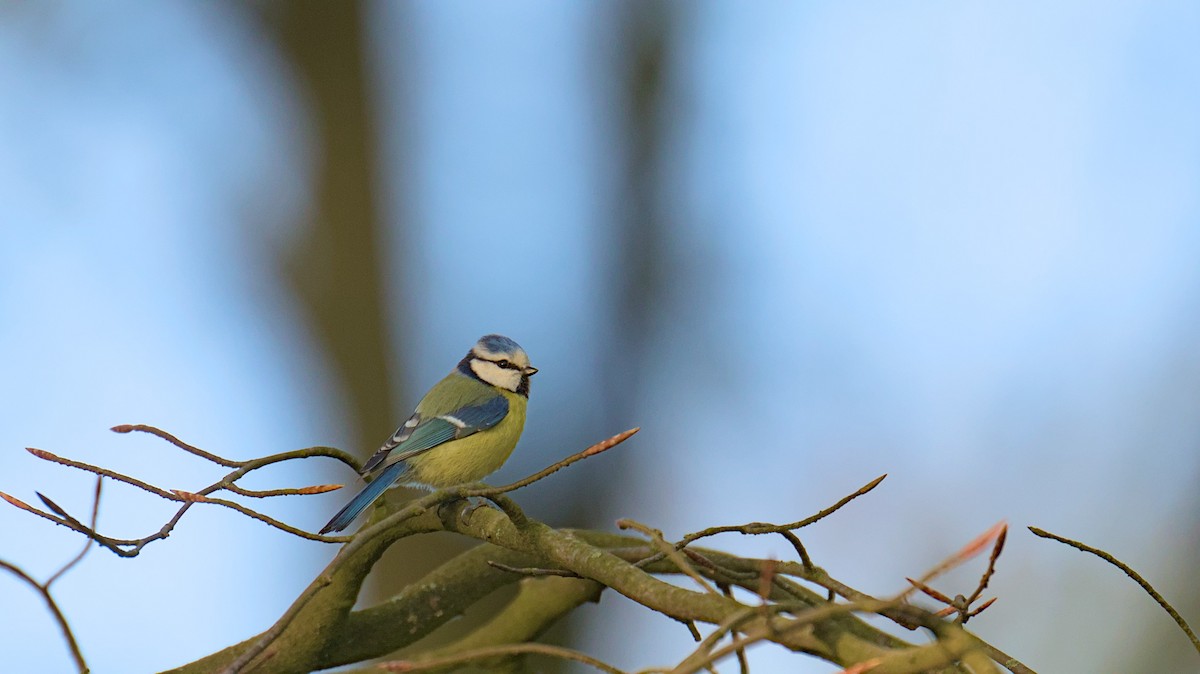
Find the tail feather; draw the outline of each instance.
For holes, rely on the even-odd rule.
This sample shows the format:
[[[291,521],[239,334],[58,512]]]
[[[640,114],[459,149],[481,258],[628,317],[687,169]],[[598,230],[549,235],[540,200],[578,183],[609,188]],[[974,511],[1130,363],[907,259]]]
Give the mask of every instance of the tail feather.
[[[384,493],[402,474],[407,466],[404,462],[398,462],[386,468],[370,483],[355,496],[320,530],[319,534],[341,531],[351,524],[357,516]]]

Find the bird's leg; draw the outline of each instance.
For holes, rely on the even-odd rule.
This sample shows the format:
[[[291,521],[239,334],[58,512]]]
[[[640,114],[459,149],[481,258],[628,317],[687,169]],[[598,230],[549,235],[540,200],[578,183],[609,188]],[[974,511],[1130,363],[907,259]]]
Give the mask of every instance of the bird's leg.
[[[499,510],[492,501],[483,497],[475,496],[470,496],[465,499],[468,505],[460,511],[460,520],[464,525],[468,524],[471,517],[475,511],[482,507],[489,507]]]
[[[467,497],[451,499],[440,504],[438,511],[439,518],[446,521],[454,509],[458,509],[458,523],[463,526],[468,525],[472,516],[476,510],[482,507],[497,508],[491,501],[485,498],[476,496],[467,496]]]

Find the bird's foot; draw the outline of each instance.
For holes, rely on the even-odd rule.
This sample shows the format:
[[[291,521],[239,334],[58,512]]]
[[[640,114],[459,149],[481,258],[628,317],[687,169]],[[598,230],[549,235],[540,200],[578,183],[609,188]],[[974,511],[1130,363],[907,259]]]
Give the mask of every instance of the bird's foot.
[[[490,500],[485,498],[476,496],[466,497],[467,505],[460,512],[460,520],[463,525],[467,525],[475,511],[484,507],[488,507],[499,510]]]
[[[458,509],[458,521],[461,526],[467,526],[474,512],[480,508],[485,507],[497,508],[490,500],[485,498],[476,496],[470,496],[460,499],[455,499],[442,503],[439,507],[439,516],[444,522],[447,517],[454,509]],[[467,504],[460,506],[464,500]]]

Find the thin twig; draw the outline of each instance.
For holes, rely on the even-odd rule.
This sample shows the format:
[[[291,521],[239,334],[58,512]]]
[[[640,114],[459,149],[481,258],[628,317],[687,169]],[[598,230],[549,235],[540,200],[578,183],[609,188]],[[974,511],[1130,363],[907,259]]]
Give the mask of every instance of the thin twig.
[[[661,531],[630,519],[621,519],[616,522],[619,529],[633,529],[647,536],[651,541],[652,545],[669,558],[679,569],[683,573],[689,577],[706,592],[721,597],[721,593],[699,574],[677,549],[665,540]]]
[[[92,541],[90,539],[78,554],[62,566],[43,583],[39,583],[16,565],[0,560],[0,566],[6,569],[35,589],[42,597],[57,622],[79,671],[83,674],[90,672],[69,623],[50,591],[52,584],[79,563],[90,550]],[[90,526],[93,530],[96,526],[102,491],[103,476],[98,476],[94,491]],[[68,519],[80,527],[84,526],[51,501],[43,497],[48,506],[60,512],[63,518]],[[1,493],[10,502],[16,500]],[[29,506],[22,504],[23,509],[30,510]]]
[[[331,543],[348,542],[349,536],[321,536],[289,525],[235,502],[209,496],[221,490],[248,497],[261,498],[277,496],[318,494],[338,489],[341,485],[317,485],[298,488],[263,490],[246,489],[236,484],[237,480],[260,468],[289,460],[318,457],[333,458],[358,471],[359,461],[340,449],[318,446],[310,447],[243,461],[228,459],[195,447],[160,429],[144,425],[114,426],[113,431],[121,433],[139,431],[154,435],[189,453],[233,470],[219,480],[197,491],[168,490],[106,468],[62,457],[41,449],[27,448],[30,453],[41,459],[87,472],[138,488],[170,501],[181,503],[180,507],[158,532],[138,539],[119,539],[101,535],[94,526],[84,525],[47,497],[39,493],[39,497],[51,512],[42,511],[2,492],[0,497],[14,506],[80,533],[121,557],[136,557],[147,544],[166,538],[193,503],[212,503],[226,507],[287,533],[310,540]]]
[[[1143,577],[1130,567],[1107,552],[1080,542],[1051,533],[1036,527],[1029,526],[1030,531],[1039,537],[1052,539],[1096,556],[1117,567],[1132,579],[1166,611],[1190,640],[1198,653],[1200,653],[1200,640],[1187,622],[1169,602],[1150,585]]]
[[[1006,522],[1001,521],[978,536],[958,551],[944,560],[918,579],[916,583],[901,593],[898,599],[903,599],[917,589],[916,584],[925,585],[934,578],[959,565],[973,557],[983,550],[985,546],[1006,535],[1007,527]]]
[[[733,639],[737,639],[735,631],[740,625],[758,616],[760,610],[756,607],[748,607],[733,613],[721,623],[702,640],[688,657],[689,660],[706,656],[710,654],[712,650],[726,634],[730,634]],[[709,659],[697,666],[707,666],[713,663],[716,659]],[[726,596],[733,597],[728,592]]]
[[[743,653],[748,646],[779,635],[809,628],[818,621],[858,611],[878,612],[891,602],[872,601],[841,604],[829,604],[813,608],[779,603],[747,608],[732,615],[718,626],[691,654],[672,670],[672,674],[691,674],[702,668],[706,668],[731,654]],[[759,625],[750,629],[744,636],[738,637],[734,632],[738,626],[750,619],[761,616],[763,620]],[[804,610],[796,612],[793,620],[772,619],[773,614],[795,611],[799,608]],[[711,650],[727,632],[731,635],[731,643],[717,650]]]
[[[216,504],[236,511],[246,516],[264,523],[274,528],[301,538],[321,542],[340,542],[350,539],[346,536],[328,536],[312,533],[292,526],[238,503],[224,499],[209,497],[181,492],[188,495],[183,498],[195,498],[195,502]]]
[[[491,560],[487,560],[487,564],[492,567],[507,572],[533,577],[553,576],[571,578],[580,578],[579,574],[566,570],[560,569],[521,567],[515,567]]]
[[[792,531],[808,526],[832,514],[857,498],[868,493],[878,486],[888,475],[884,474],[867,483],[854,492],[844,497],[833,505],[811,516],[798,521],[786,524],[775,524],[756,522],[739,525],[729,525],[712,527],[686,535],[675,547],[681,549],[700,539],[723,533],[740,533],[749,535],[772,534],[781,534],[794,546],[806,569],[811,569],[813,565],[806,551]],[[650,561],[657,561],[663,558],[663,553],[653,556]]]
[[[109,429],[117,433],[144,432],[160,438],[184,451],[227,468],[236,468],[249,466],[255,464],[262,465],[263,458],[239,461],[222,457],[184,442],[172,434],[153,426],[141,424],[125,424],[115,426]],[[314,446],[264,458],[281,457],[270,462],[295,458],[323,457],[332,458],[346,464],[358,473],[361,465],[357,459],[345,451],[335,448],[323,446]]]
[[[227,468],[236,468],[242,466],[244,462],[224,458],[186,443],[169,433],[153,426],[141,424],[124,424],[111,427],[112,432],[125,434],[136,431],[154,435],[187,452]]]
[[[138,488],[163,498],[174,500],[169,491],[149,484],[143,481],[97,466],[61,457],[47,451],[27,446],[26,450],[37,458],[88,472],[115,480]]]
[[[983,591],[988,585],[991,578],[995,571],[996,564],[1005,544],[1007,532],[1007,527],[997,538],[993,546],[993,549],[987,566],[975,590],[967,599],[967,604],[969,605],[979,598]]]
[[[1037,674],[1034,670],[1030,668],[1006,653],[977,637],[975,637],[979,647],[986,655],[1014,674]],[[972,633],[967,632],[973,636],[976,636]]]
[[[983,612],[995,602],[996,598],[989,599],[974,609],[972,606],[987,586],[995,570],[996,563],[1003,549],[1006,538],[1007,528],[1006,525],[995,538],[988,564],[975,589],[969,597],[960,594],[951,598],[922,582],[909,578],[905,578],[912,586],[947,606],[936,614],[940,617],[944,617],[957,613],[955,621],[960,624],[965,624],[973,617]]]
[[[587,664],[607,674],[626,674],[626,672],[583,653],[570,649],[538,643],[526,643],[495,646],[475,649],[466,652],[424,661],[396,661],[382,663],[377,666],[384,672],[417,672],[454,666],[492,658],[532,654],[543,655]]]
[[[577,462],[604,452],[622,443],[641,430],[639,426],[622,432],[595,444],[540,471],[518,481],[499,487],[487,487],[470,490],[464,493],[463,497],[489,497],[510,492],[525,487]]]
[[[89,669],[76,641],[68,622],[46,586],[37,582],[20,568],[4,560],[0,560],[0,567],[8,570],[36,590],[42,597],[58,624],[78,669],[83,674],[87,674]]]
[[[361,464],[358,459],[346,452],[336,448],[324,446],[312,446],[304,448],[277,453],[241,462],[240,470],[229,474],[239,477],[259,468],[285,461],[309,458],[328,458],[336,460],[346,465],[356,473],[361,472]]]
[[[56,572],[44,583],[48,591],[51,585],[81,561],[87,554],[91,550],[93,541],[88,539],[79,553]],[[97,525],[99,508],[102,492],[103,477],[97,475],[96,485],[94,490],[92,512],[89,528],[94,531]]]
[[[232,483],[222,487],[227,491],[243,496],[255,498],[265,498],[290,495],[310,495],[324,493],[342,489],[344,485],[334,484],[316,485],[298,488],[285,488],[265,490],[257,490],[247,489]]]

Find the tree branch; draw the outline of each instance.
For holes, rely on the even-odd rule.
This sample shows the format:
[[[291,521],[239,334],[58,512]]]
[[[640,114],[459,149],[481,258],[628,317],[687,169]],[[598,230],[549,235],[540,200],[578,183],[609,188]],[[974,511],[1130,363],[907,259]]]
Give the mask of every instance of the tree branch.
[[[1090,553],[1117,567],[1133,580],[1165,610],[1187,636],[1198,653],[1200,653],[1200,640],[1181,614],[1136,571],[1107,552],[1074,540],[1059,536],[1036,527],[1030,526],[1029,530],[1039,537],[1052,539],[1070,546],[1082,551]]]

